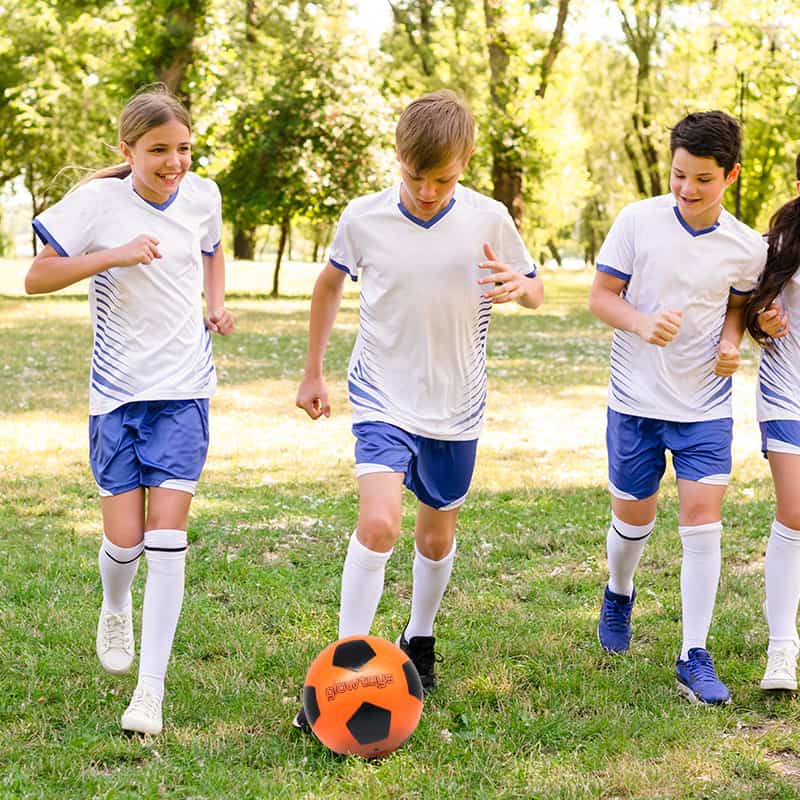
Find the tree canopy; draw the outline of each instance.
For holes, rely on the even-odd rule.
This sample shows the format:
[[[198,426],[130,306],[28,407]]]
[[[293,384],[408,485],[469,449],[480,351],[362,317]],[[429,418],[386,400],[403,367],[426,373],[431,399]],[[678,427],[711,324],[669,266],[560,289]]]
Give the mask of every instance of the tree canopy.
[[[625,202],[669,190],[668,127],[689,110],[720,108],[740,118],[744,127],[743,176],[725,204],[747,223],[763,229],[772,211],[791,195],[794,157],[800,146],[800,111],[796,76],[800,59],[800,15],[791,0],[503,0],[384,0],[392,22],[375,47],[359,29],[357,3],[346,0],[112,0],[5,0],[0,9],[0,184],[23,179],[37,214],[80,176],[72,167],[94,168],[117,159],[107,146],[116,144],[116,117],[125,100],[140,84],[162,80],[188,104],[194,117],[195,168],[218,180],[223,190],[225,218],[239,255],[249,255],[264,226],[277,226],[284,242],[293,223],[329,227],[350,198],[394,181],[392,122],[412,97],[446,85],[468,98],[478,123],[478,142],[464,181],[504,201],[533,252],[548,256],[577,255],[592,259],[615,214]]]

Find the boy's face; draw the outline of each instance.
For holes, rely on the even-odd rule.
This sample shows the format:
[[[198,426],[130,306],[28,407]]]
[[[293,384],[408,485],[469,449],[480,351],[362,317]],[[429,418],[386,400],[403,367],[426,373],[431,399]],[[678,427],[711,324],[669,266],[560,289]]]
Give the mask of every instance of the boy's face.
[[[736,164],[726,177],[722,168],[713,157],[692,156],[685,148],[677,148],[673,156],[670,180],[670,189],[677,203],[679,212],[688,225],[697,230],[713,226],[719,216],[724,190],[735,181],[739,173],[740,165]]]
[[[398,156],[402,180],[401,189],[401,200],[408,211],[416,217],[423,220],[429,220],[445,208],[452,196],[455,187],[469,159],[455,158],[445,164],[428,170],[420,171],[405,162]]]

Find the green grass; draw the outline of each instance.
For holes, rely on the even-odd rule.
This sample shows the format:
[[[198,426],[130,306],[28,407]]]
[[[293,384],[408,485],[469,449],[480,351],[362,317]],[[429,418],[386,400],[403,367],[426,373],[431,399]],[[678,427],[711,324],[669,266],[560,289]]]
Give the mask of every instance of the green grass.
[[[772,514],[771,482],[760,455],[752,402],[755,355],[750,349],[736,384],[735,479],[726,499],[723,574],[710,644],[719,670],[733,691],[733,704],[721,709],[694,708],[677,697],[672,671],[680,636],[679,547],[674,480],[666,478],[656,533],[641,563],[633,649],[624,659],[603,656],[595,638],[596,615],[605,574],[604,542],[609,510],[605,486],[604,407],[610,332],[584,310],[590,275],[545,273],[547,304],[537,313],[502,308],[493,320],[489,348],[490,398],[473,489],[460,521],[457,565],[437,626],[441,686],[427,703],[419,728],[404,748],[377,763],[335,756],[291,728],[307,664],[336,634],[340,568],[357,507],[344,379],[358,315],[355,288],[348,289],[329,351],[328,374],[334,408],[332,419],[311,423],[293,405],[302,366],[312,266],[288,265],[283,279],[287,296],[273,301],[258,293],[271,284],[268,266],[231,264],[236,336],[214,340],[222,386],[212,404],[212,448],[192,516],[186,599],[168,677],[164,735],[146,740],[121,736],[118,721],[135,683],[135,673],[116,679],[100,670],[93,651],[100,592],[96,560],[101,521],[86,452],[86,382],[91,339],[85,298],[75,288],[44,299],[19,296],[25,264],[6,261],[0,272],[0,798],[576,798],[799,798],[798,699],[759,691],[767,634],[761,611],[765,541]],[[389,563],[385,591],[373,632],[392,640],[407,617],[412,540],[406,532]],[[408,497],[404,528],[411,531],[414,505]],[[135,587],[135,606],[141,607],[142,574]]]

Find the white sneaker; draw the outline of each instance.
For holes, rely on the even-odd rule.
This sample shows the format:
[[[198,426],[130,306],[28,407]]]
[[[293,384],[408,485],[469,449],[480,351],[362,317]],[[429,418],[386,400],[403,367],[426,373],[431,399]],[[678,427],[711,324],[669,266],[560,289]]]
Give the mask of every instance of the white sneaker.
[[[96,641],[96,652],[101,664],[105,671],[117,675],[126,673],[130,669],[134,656],[135,650],[131,612],[113,613],[101,609],[98,625]]]
[[[782,647],[775,647],[768,655],[768,661],[764,676],[760,684],[761,688],[767,690],[789,690],[793,691],[797,689],[796,669],[798,653],[798,647],[792,644],[788,644]]]
[[[121,725],[123,730],[154,735],[160,734],[163,728],[162,713],[162,701],[154,691],[148,687],[137,687],[134,691],[130,704],[121,717]]]

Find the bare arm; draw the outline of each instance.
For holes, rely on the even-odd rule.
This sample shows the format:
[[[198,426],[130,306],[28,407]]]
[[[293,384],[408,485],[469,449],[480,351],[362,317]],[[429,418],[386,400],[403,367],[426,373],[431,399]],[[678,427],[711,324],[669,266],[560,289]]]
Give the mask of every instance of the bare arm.
[[[205,324],[208,329],[221,335],[228,335],[233,331],[234,327],[233,317],[225,307],[225,262],[221,243],[212,255],[203,254],[204,278],[204,292],[206,304],[206,310]]]
[[[25,289],[28,294],[36,294],[52,292],[71,285],[113,267],[124,267],[139,264],[150,264],[153,260],[161,257],[158,247],[158,240],[148,235],[141,235],[122,246],[77,256],[61,256],[50,244],[46,244],[35,258],[25,278]]]
[[[746,295],[731,293],[717,351],[717,357],[714,368],[715,374],[725,377],[733,374],[738,368],[740,364],[740,347],[745,328],[744,315],[744,307],[747,299]]]
[[[589,297],[589,308],[592,314],[605,323],[617,329],[632,332],[649,343],[664,347],[676,336],[680,326],[682,312],[678,310],[670,310],[655,314],[647,314],[636,309],[620,295],[627,282],[615,276],[598,270],[595,274]]]
[[[303,378],[297,393],[296,405],[304,410],[313,420],[323,415],[330,416],[327,387],[323,375],[323,364],[329,338],[341,301],[346,274],[328,262],[317,277],[312,294],[309,325],[308,349]]]

